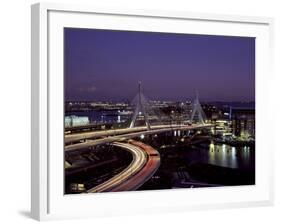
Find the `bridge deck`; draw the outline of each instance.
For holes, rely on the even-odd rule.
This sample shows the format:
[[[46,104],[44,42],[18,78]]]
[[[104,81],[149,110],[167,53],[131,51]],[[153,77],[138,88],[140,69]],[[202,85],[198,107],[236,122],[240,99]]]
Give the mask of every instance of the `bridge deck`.
[[[172,126],[174,127],[169,126],[165,128],[158,128],[160,129],[155,128],[151,130],[137,131],[134,128],[134,132],[130,131],[129,133],[125,134],[121,134],[114,136],[105,137],[100,139],[91,140],[87,140],[86,142],[69,145],[65,146],[65,151],[71,151],[89,147],[101,144],[112,143],[112,142],[124,140],[136,137],[138,137],[143,134],[146,135],[156,134],[165,132],[173,130],[187,130],[200,129],[208,127],[212,127],[214,125],[210,125],[204,124],[206,125],[197,125],[187,126],[189,125],[181,126]],[[88,136],[86,139],[91,137]]]
[[[95,131],[84,133],[66,135],[65,138],[65,144],[86,139],[95,138],[101,138],[99,137],[118,135],[130,133],[145,131],[158,130],[162,129],[169,130],[178,130],[182,129],[183,130],[204,128],[214,126],[211,124],[204,124],[202,125],[163,125],[151,126],[151,130],[148,130],[146,126],[137,127],[131,128],[119,129],[111,130]]]

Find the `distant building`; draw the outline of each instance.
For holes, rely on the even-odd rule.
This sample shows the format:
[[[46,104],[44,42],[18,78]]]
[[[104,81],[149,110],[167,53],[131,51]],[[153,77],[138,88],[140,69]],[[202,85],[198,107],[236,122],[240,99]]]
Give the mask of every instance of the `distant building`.
[[[73,127],[87,125],[90,123],[89,118],[85,116],[77,116],[73,115],[71,116],[65,116],[65,127]]]
[[[219,135],[224,139],[228,138],[226,137],[231,137],[232,135],[231,122],[227,120],[221,119],[219,120],[217,120],[213,123],[215,124],[215,128],[214,133],[217,135]]]
[[[237,136],[235,137],[240,137],[246,140],[250,138],[254,138],[255,136],[255,109],[249,108],[232,108],[230,112],[231,116],[232,125],[232,129],[233,135]]]

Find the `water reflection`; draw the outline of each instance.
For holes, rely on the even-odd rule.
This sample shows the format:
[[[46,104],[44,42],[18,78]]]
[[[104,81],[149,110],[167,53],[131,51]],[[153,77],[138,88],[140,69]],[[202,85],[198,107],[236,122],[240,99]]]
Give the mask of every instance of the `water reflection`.
[[[237,164],[236,149],[235,147],[232,147],[224,144],[220,145],[214,145],[212,142],[209,146],[209,158],[208,163],[215,165],[226,167],[237,168]]]
[[[207,158],[205,157],[206,158],[208,163],[211,164],[225,167],[236,168],[246,168],[246,169],[250,168],[250,169],[254,167],[254,159],[255,155],[254,153],[254,149],[252,149],[248,146],[240,147],[236,147],[224,144],[219,145],[215,145],[212,141],[209,145],[209,148]]]
[[[209,163],[214,164],[215,164],[215,146],[212,141],[209,146]]]

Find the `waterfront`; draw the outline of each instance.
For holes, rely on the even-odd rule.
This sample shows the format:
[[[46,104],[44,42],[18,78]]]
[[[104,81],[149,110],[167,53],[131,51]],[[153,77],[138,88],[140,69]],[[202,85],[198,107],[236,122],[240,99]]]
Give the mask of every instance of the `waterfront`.
[[[189,154],[186,158],[188,162],[195,162],[193,161],[229,168],[245,170],[249,170],[253,171],[255,168],[255,148],[248,146],[236,146],[236,147],[225,144],[218,144],[216,145],[212,144],[206,145],[208,144],[197,147],[191,150]]]
[[[151,146],[159,152],[161,160],[161,164],[157,172],[138,189],[140,190],[182,188],[243,185],[251,185],[255,184],[255,149],[254,144],[242,143],[235,145],[230,145],[223,142],[222,137],[211,137],[210,132],[182,131],[172,131],[161,134],[155,135],[143,135],[134,138]],[[122,162],[128,165],[132,158],[129,154],[124,154],[119,150],[109,145],[102,145],[99,147],[95,147],[83,154],[86,159],[92,158],[92,155],[103,155],[97,161],[93,160],[81,166],[82,168],[75,169],[72,165],[72,172],[68,172],[67,179],[67,190],[70,194],[69,188],[72,182],[79,182],[84,183],[85,190],[98,184],[101,180],[104,181],[127,167]],[[131,118],[128,114],[122,115],[119,110],[93,110],[91,111],[78,111],[65,113],[69,116],[84,116],[88,117],[91,123],[116,124],[123,122]],[[83,164],[84,159],[77,163]],[[114,154],[114,160],[111,159]],[[114,128],[113,125],[108,127]],[[71,173],[75,173],[74,177]]]
[[[139,190],[164,189],[181,188],[224,186],[249,185],[255,184],[255,148],[252,146],[231,146],[226,144],[214,143],[208,136],[200,135],[193,137],[193,143],[186,141],[192,136],[187,136],[187,132],[177,132],[176,137],[172,131],[167,133],[158,135],[148,135],[135,138],[137,141],[141,141],[148,145],[150,145],[159,152],[161,160],[161,164],[157,172],[140,187]],[[109,179],[126,168],[132,159],[131,155],[111,145],[102,145],[87,149],[82,153],[78,153],[80,159],[72,155],[68,153],[68,161],[71,157],[78,165],[78,169],[74,166],[67,171],[67,193],[74,193],[69,190],[71,183],[81,182],[86,190],[96,185]]]
[[[90,123],[120,123],[125,121],[128,116],[129,115],[126,115],[118,114],[118,110],[112,110],[108,111],[102,110],[94,110],[90,111],[83,111],[67,112],[66,111],[65,116],[73,116],[73,115],[78,117],[83,116],[85,116],[89,118]]]
[[[165,143],[161,144],[163,137],[142,139],[143,141],[153,145],[153,147],[158,149],[161,156],[161,165],[158,171],[149,183],[148,181],[140,190],[155,189],[185,188],[196,187],[228,186],[245,185],[255,185],[255,148],[252,146],[231,146],[226,144],[214,143],[208,140],[198,144],[178,144],[183,139],[170,135],[165,137]],[[177,144],[166,144],[169,142],[177,142]]]

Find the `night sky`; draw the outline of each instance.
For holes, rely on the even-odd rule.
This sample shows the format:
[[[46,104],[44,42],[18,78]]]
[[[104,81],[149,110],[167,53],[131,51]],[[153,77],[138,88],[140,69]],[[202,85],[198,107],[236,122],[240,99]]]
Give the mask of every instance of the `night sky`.
[[[142,82],[144,94],[150,100],[182,100],[196,97],[194,92],[198,91],[200,99],[206,101],[255,101],[255,39],[250,37],[236,37],[164,33],[138,32],[88,29],[65,28],[65,100],[94,100],[111,101],[132,100],[136,94],[138,81]]]

